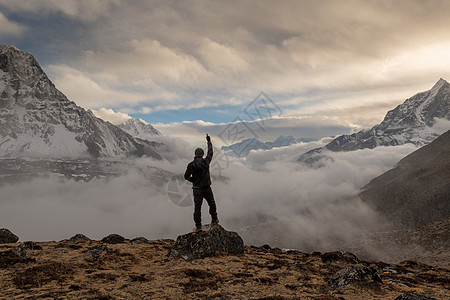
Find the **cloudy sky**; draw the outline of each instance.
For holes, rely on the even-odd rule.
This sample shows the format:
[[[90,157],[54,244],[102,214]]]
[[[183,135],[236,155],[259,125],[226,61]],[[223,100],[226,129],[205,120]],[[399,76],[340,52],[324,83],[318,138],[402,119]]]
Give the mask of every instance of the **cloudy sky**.
[[[31,52],[60,90],[82,107],[112,114],[120,113],[140,118],[154,124],[164,133],[225,123],[238,119],[247,120],[253,119],[244,110],[263,91],[279,109],[276,122],[278,130],[300,137],[313,134],[304,128],[312,125],[331,129],[316,135],[337,134],[369,127],[381,121],[386,112],[416,93],[430,88],[439,78],[450,79],[450,2],[445,0],[315,1],[202,1],[41,0],[0,0],[0,44],[12,44],[24,51]]]

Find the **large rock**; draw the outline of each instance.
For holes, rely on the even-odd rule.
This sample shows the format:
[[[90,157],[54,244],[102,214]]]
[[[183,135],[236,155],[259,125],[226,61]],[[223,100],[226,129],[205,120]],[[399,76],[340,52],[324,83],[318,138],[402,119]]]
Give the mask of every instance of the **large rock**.
[[[321,255],[321,258],[324,263],[330,262],[339,261],[345,262],[351,264],[356,264],[360,262],[359,258],[355,255],[351,253],[347,252],[335,251],[333,252],[327,252]]]
[[[369,284],[377,282],[382,284],[382,280],[374,269],[360,264],[356,264],[340,270],[333,275],[328,281],[328,283],[331,287],[335,289],[337,288],[341,288],[345,287],[350,284]]]
[[[8,267],[13,265],[17,263],[26,262],[31,260],[33,259],[27,259],[26,252],[25,248],[21,247],[17,247],[15,248],[9,249],[5,251],[1,251],[0,254],[0,268]]]
[[[14,243],[18,241],[19,239],[18,237],[9,230],[5,228],[0,228],[0,244],[10,243]]]
[[[38,244],[32,241],[25,241],[19,246],[25,250],[41,250],[44,248]]]
[[[170,250],[169,256],[180,256],[186,260],[191,261],[195,259],[199,259],[214,255],[215,253],[219,252],[236,255],[244,253],[244,244],[242,238],[235,232],[226,231],[222,226],[218,225],[212,226],[208,225],[204,227],[204,231],[197,233],[190,233],[178,236],[176,241]]]
[[[118,234],[110,234],[102,239],[101,241],[105,243],[112,244],[123,243],[127,240],[124,237]]]
[[[85,242],[90,241],[92,240],[83,234],[78,234],[80,233],[76,234],[69,239],[70,241],[77,242]]]
[[[149,244],[153,243],[151,242],[147,239],[144,237],[139,237],[135,238],[130,241],[131,243],[142,244]]]

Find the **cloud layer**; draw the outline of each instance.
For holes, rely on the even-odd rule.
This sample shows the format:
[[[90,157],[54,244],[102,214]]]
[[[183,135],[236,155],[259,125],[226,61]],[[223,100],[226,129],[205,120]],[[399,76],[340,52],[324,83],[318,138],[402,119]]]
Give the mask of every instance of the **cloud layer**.
[[[398,160],[416,149],[410,145],[395,147],[381,147],[371,150],[360,150],[349,153],[331,153],[333,160],[323,169],[308,169],[291,159],[308,148],[295,145],[288,148],[282,158],[274,151],[267,151],[263,162],[258,163],[254,160],[225,163],[220,152],[216,151],[211,170],[214,179],[213,186],[221,222],[226,228],[239,231],[248,243],[261,244],[266,243],[286,247],[332,247],[335,238],[350,239],[362,230],[376,225],[379,220],[375,213],[357,199],[353,198],[370,179],[393,167]],[[57,240],[69,237],[80,232],[98,240],[109,233],[118,233],[130,238],[141,236],[153,239],[162,238],[174,238],[178,235],[189,231],[193,225],[192,216],[192,206],[182,207],[177,205],[168,194],[167,180],[172,180],[171,176],[165,175],[165,184],[161,184],[161,174],[183,174],[195,146],[172,148],[171,162],[140,159],[134,162],[135,167],[125,175],[105,181],[101,180],[85,183],[49,178],[34,179],[25,184],[5,185],[0,187],[2,209],[0,213],[1,226],[9,228],[24,240]],[[180,192],[189,196],[192,188],[181,181]],[[203,219],[205,223],[209,221],[205,204],[203,208]],[[155,167],[165,171],[160,173]]]

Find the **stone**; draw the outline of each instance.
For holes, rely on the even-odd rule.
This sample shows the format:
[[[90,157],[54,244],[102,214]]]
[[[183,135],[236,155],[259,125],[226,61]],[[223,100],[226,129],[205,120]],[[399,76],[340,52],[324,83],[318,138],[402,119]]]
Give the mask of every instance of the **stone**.
[[[15,264],[18,263],[31,261],[31,259],[27,259],[26,252],[26,250],[22,247],[17,247],[15,248],[9,249],[5,251],[1,251],[0,254],[0,267],[7,267]]]
[[[233,255],[244,254],[244,244],[242,238],[235,232],[226,231],[222,226],[218,225],[204,225],[204,231],[196,233],[190,233],[178,236],[176,241],[170,250],[168,255],[171,257],[180,256],[187,261],[191,261],[197,259],[201,259],[206,257],[215,255],[217,253],[224,253]]]
[[[118,234],[110,234],[102,239],[101,241],[105,243],[112,244],[123,243],[125,242],[125,238]]]
[[[427,296],[423,295],[419,295],[411,293],[412,294],[406,293],[408,294],[403,294],[395,298],[394,300],[435,300],[437,299]]]
[[[135,238],[130,241],[131,243],[142,244],[151,244],[153,243],[149,241],[149,240],[144,237],[139,237]]]
[[[356,264],[340,270],[333,275],[327,282],[333,289],[341,288],[345,287],[350,284],[363,284],[382,283],[381,279],[377,273],[377,271],[370,267],[365,266],[361,264]]]
[[[265,244],[260,247],[266,250],[271,250],[272,249],[270,245],[266,244]]]
[[[42,250],[42,246],[32,241],[24,241],[20,246],[20,248],[22,248],[26,250]]]
[[[11,243],[16,243],[19,239],[18,237],[9,230],[5,228],[0,228],[0,244]]]
[[[77,234],[73,236],[68,240],[77,242],[80,241],[91,241],[91,239],[86,236],[82,234]]]
[[[84,251],[85,254],[90,255],[95,259],[99,259],[101,254],[109,252],[111,250],[105,245],[97,245],[92,247],[91,247]]]
[[[333,251],[335,252],[327,252],[321,255],[321,258],[324,263],[329,262],[335,261],[339,261],[346,262],[352,264],[356,264],[360,262],[360,261],[357,256],[349,252]]]
[[[97,245],[92,247],[91,247],[86,250],[85,252],[89,254],[97,254],[103,252],[108,252],[109,250],[109,248],[105,245]]]

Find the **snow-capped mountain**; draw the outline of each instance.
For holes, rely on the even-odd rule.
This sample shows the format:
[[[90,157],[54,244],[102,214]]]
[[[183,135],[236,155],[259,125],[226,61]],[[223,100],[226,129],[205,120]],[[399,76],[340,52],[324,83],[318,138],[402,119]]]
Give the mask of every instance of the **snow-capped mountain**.
[[[443,79],[440,79],[430,90],[416,94],[394,109],[388,112],[382,122],[369,130],[365,130],[349,135],[343,135],[336,138],[329,143],[323,148],[314,149],[300,156],[299,160],[307,162],[318,157],[324,150],[337,151],[350,151],[367,148],[371,149],[380,146],[393,146],[411,143],[420,146],[428,144],[438,137],[442,132],[438,132],[432,129],[437,119],[445,119],[450,120],[450,84]]]
[[[280,135],[275,141],[271,142],[262,142],[255,138],[246,139],[240,142],[227,146],[223,146],[220,148],[224,151],[229,151],[229,155],[234,156],[240,157],[244,157],[248,155],[251,150],[269,150],[275,148],[288,146],[296,143],[303,142],[308,142],[314,140],[310,138],[297,138],[297,139],[292,136],[284,136]]]
[[[93,113],[78,106],[57,89],[47,76],[31,54],[23,52],[12,46],[0,45],[0,156],[71,157],[109,157],[114,156],[145,155],[160,158],[159,154],[155,152],[152,143],[139,141],[119,128],[94,116]]]
[[[156,135],[160,135],[161,133],[150,124],[142,120],[134,118],[131,118],[118,125],[117,126],[132,136],[136,138],[138,138],[146,140],[150,140]]]

